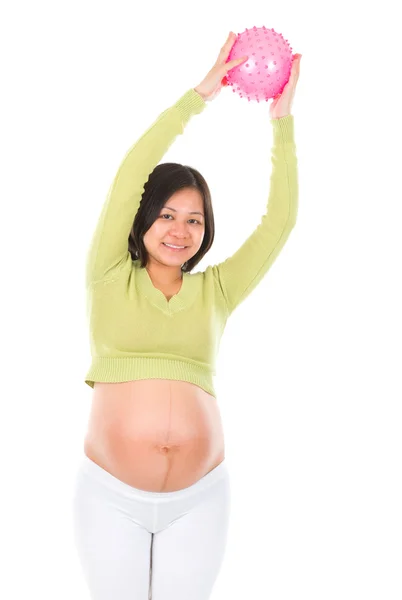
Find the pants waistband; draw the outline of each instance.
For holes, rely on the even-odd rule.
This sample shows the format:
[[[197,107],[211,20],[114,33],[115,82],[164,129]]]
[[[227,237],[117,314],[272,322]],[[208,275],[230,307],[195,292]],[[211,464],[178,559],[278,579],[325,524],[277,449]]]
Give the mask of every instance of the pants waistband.
[[[119,493],[132,498],[141,498],[145,500],[162,499],[171,500],[177,498],[182,498],[200,492],[228,475],[226,456],[222,462],[203,477],[190,486],[176,491],[166,492],[156,492],[144,490],[133,487],[117,478],[93,461],[85,454],[83,455],[80,472],[94,478],[102,484]]]

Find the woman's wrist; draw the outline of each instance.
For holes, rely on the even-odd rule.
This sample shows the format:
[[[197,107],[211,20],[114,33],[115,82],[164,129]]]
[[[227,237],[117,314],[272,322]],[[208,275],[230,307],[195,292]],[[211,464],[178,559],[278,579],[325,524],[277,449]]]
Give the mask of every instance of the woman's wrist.
[[[292,115],[291,114],[290,112],[285,114],[281,114],[278,116],[271,116],[271,119],[276,120]]]
[[[197,87],[195,87],[194,90],[195,91],[201,96],[204,101],[206,101],[206,95]]]
[[[213,97],[206,94],[198,87],[197,87],[193,90],[205,101],[203,102],[207,102],[211,99]]]

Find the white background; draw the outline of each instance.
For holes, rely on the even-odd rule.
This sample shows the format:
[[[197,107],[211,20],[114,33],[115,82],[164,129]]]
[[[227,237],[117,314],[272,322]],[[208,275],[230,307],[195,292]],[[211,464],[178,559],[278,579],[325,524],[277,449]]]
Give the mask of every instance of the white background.
[[[13,600],[37,596],[44,600],[89,599],[73,541],[71,504],[75,474],[81,458],[92,391],[83,381],[90,359],[85,306],[84,267],[89,241],[110,184],[126,151],[160,114],[208,73],[229,33],[264,25],[282,34],[303,57],[293,109],[299,172],[299,209],[297,223],[285,247],[260,285],[231,317],[222,340],[215,383],[223,419],[232,491],[232,511],[227,552],[211,599],[328,600],[398,600],[402,597],[401,382],[401,259],[401,63],[395,2],[282,2],[134,2],[67,1],[2,3],[0,18],[1,81],[1,262],[2,266],[1,381],[1,560],[0,597]],[[226,88],[192,121],[163,158],[195,166],[206,178],[212,193],[216,224],[215,244],[195,272],[232,254],[258,224],[268,199],[272,135],[268,103],[249,103]]]

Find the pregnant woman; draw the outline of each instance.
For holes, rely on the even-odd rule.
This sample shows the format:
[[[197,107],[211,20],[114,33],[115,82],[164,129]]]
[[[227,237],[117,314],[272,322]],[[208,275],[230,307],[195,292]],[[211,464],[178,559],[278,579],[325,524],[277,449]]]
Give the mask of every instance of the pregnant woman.
[[[260,282],[281,250],[295,224],[298,204],[297,160],[291,107],[299,74],[300,55],[294,55],[290,80],[269,107],[273,132],[271,187],[266,212],[253,232],[232,256],[202,272],[191,273],[213,244],[214,220],[209,187],[196,168],[175,163],[158,163],[193,115],[201,113],[225,84],[225,74],[247,58],[226,62],[236,37],[232,32],[221,50],[216,63],[199,86],[190,89],[172,106],[163,112],[126,154],[112,183],[89,248],[86,269],[86,282],[92,363],[84,381],[94,389],[82,460],[75,485],[73,505],[75,543],[92,600],[208,600],[223,561],[230,513],[230,486],[225,454],[223,429],[213,382],[218,347],[229,316]],[[237,200],[237,211],[243,212],[245,203]]]

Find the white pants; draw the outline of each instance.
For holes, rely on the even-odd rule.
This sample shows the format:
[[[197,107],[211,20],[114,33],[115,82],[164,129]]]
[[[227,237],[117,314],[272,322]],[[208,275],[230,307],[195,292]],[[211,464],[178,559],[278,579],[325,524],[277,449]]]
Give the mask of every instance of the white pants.
[[[196,600],[205,600],[209,598],[223,561],[227,537],[230,509],[230,486],[226,458],[219,465],[190,487],[172,492],[153,492],[137,489],[114,477],[84,454],[82,463],[78,472],[73,502],[74,536],[79,558],[92,600]]]

